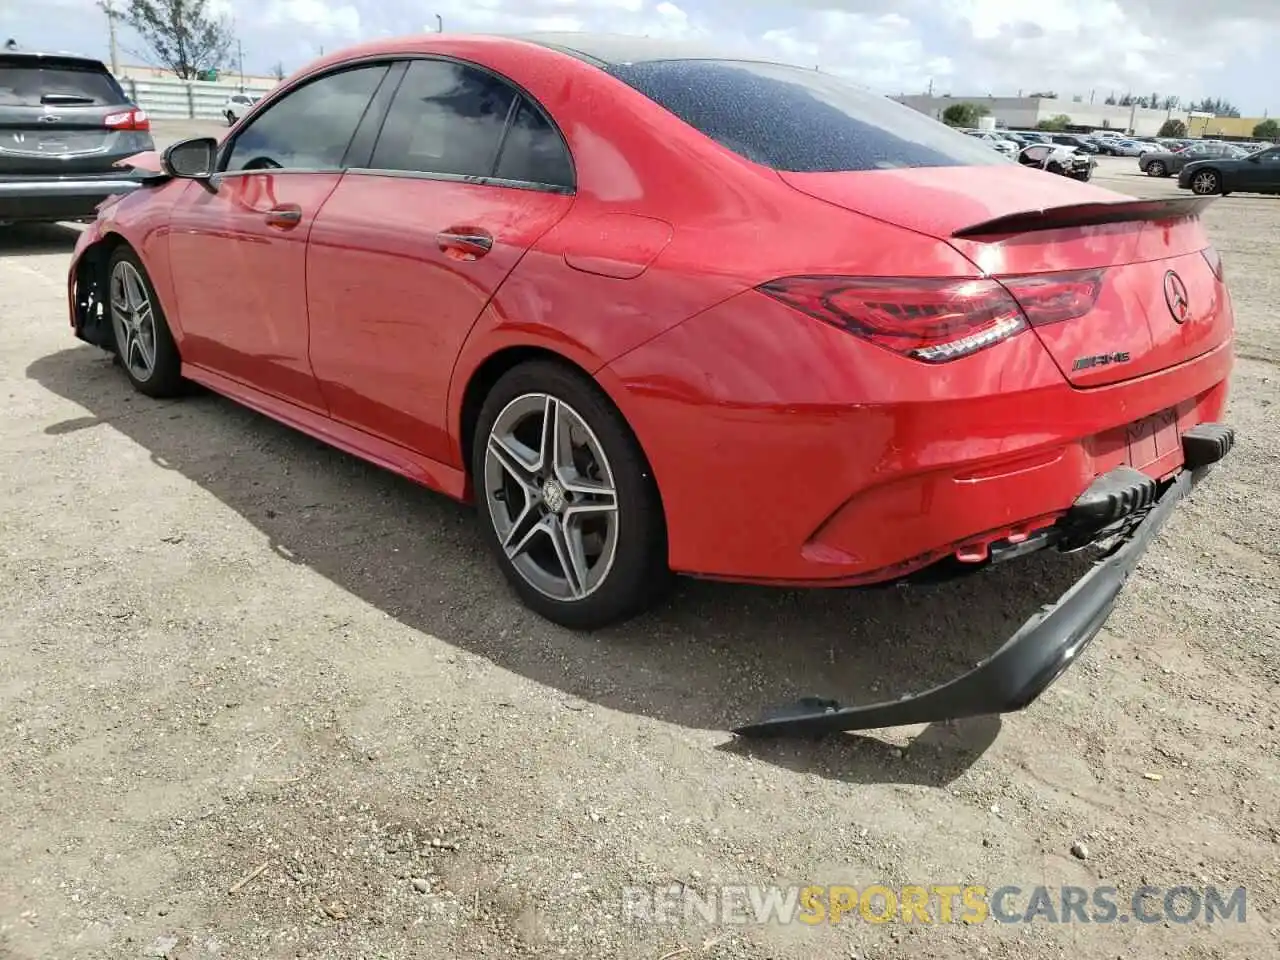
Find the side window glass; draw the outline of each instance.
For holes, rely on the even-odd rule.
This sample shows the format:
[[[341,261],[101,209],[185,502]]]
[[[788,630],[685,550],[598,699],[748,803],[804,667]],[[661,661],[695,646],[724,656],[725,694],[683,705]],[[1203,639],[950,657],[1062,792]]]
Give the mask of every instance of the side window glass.
[[[522,98],[504,141],[495,176],[501,179],[568,188],[573,187],[573,170],[566,148],[558,132],[542,114]]]
[[[375,169],[477,177],[492,176],[507,118],[518,93],[513,88],[487,73],[464,65],[441,61],[418,60],[411,63],[396,94],[376,146],[370,166]]]
[[[319,78],[288,94],[258,117],[235,139],[224,169],[229,172],[262,169],[339,170],[351,139],[372,97],[388,68],[381,65],[351,69]]]

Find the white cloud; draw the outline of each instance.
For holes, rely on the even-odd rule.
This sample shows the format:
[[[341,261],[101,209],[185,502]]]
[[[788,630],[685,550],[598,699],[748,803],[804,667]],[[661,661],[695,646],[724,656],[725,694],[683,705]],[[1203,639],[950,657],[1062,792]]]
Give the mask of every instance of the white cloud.
[[[325,48],[329,51],[364,38],[434,30],[437,14],[450,32],[602,31],[720,42],[726,46],[847,74],[886,92],[917,92],[931,82],[940,92],[1009,94],[1047,88],[1066,94],[1125,92],[1224,96],[1255,112],[1280,108],[1280,90],[1271,83],[1273,51],[1280,47],[1280,0],[1053,0],[1044,4],[1020,0],[771,0],[431,0],[211,0],[232,12],[250,69],[264,70],[279,59],[292,71]],[[0,0],[5,31],[29,45],[105,54],[105,23],[93,0],[46,0],[40,5]]]

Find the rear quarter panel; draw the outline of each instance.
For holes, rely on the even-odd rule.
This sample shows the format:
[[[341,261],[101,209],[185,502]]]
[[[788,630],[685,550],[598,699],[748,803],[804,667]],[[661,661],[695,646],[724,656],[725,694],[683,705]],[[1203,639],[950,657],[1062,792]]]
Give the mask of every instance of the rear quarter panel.
[[[895,273],[899,275],[973,275],[974,266],[943,242],[858,215],[793,190],[774,172],[723,149],[639,93],[593,67],[533,45],[516,55],[482,40],[460,39],[431,44],[433,49],[480,63],[512,79],[540,102],[559,125],[574,161],[577,184],[574,208],[527,253],[480,316],[458,358],[450,390],[450,419],[458,444],[464,389],[478,367],[499,349],[534,345],[561,354],[591,373],[673,327],[762,282],[795,273]]]

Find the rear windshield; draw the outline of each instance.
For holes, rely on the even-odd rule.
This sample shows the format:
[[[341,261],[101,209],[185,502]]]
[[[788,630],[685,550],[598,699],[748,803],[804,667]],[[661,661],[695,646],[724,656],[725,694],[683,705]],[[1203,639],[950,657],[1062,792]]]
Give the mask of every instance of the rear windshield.
[[[109,74],[99,69],[66,65],[29,66],[0,62],[0,106],[81,105],[119,105],[126,99],[120,87]]]
[[[790,66],[723,60],[669,60],[609,65],[605,69],[721,145],[757,163],[779,170],[793,172],[831,172],[902,168],[992,165],[1009,163],[996,150],[910,108],[825,73]]]

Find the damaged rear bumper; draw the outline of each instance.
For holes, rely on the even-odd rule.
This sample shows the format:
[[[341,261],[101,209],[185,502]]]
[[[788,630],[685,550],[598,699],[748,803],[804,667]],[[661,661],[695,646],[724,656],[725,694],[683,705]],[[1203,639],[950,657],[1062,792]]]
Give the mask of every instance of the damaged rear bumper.
[[[845,708],[835,701],[807,698],[732,731],[741,737],[819,736],[828,733],[943,721],[1018,711],[1029,705],[1075,662],[1109,617],[1120,591],[1153,539],[1172,515],[1178,503],[1231,448],[1235,439],[1231,428],[1218,424],[1201,424],[1182,437],[1186,468],[1162,485],[1125,468],[1103,477],[1078,501],[1082,520],[1108,524],[1101,536],[1112,541],[1108,554],[1099,560],[1062,597],[1030,618],[999,650],[965,674],[940,686],[896,700]]]

